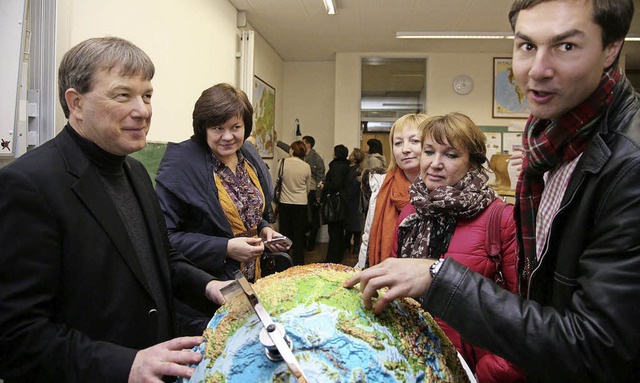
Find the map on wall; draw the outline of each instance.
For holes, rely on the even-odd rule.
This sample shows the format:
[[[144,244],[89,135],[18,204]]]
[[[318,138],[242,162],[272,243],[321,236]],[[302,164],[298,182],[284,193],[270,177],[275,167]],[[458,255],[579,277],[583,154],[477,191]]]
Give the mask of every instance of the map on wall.
[[[254,123],[253,132],[256,142],[257,148],[262,158],[273,158],[274,154],[275,134],[275,89],[262,80],[258,77],[254,75],[253,91]]]
[[[512,66],[512,58],[494,58],[494,82],[493,105],[493,118],[527,118],[529,115],[529,106],[523,90],[516,84]]]

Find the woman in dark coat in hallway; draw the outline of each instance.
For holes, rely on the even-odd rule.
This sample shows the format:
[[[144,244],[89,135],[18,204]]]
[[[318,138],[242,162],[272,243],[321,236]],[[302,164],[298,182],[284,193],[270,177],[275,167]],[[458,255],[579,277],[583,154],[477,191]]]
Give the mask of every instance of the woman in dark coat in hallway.
[[[354,148],[350,154],[348,159],[350,162],[346,191],[346,199],[347,201],[345,223],[345,249],[353,254],[358,254],[363,230],[365,217],[360,208],[361,190],[361,185],[362,163],[365,157],[363,152],[358,148]]]
[[[347,159],[348,153],[348,149],[343,145],[338,145],[334,147],[334,159],[330,162],[328,171],[325,179],[323,193],[323,202],[330,195],[338,194],[341,200],[342,208],[346,208],[347,201],[346,200],[350,163]],[[326,262],[335,263],[341,263],[343,258],[344,246],[344,220],[337,222],[328,222],[328,229],[329,239]]]

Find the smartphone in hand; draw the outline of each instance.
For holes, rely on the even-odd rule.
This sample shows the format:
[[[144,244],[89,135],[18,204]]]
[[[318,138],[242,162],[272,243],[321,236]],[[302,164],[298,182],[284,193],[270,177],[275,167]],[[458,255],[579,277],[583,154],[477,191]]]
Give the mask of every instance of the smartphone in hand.
[[[274,248],[273,245],[277,245],[275,244],[281,245],[287,249],[292,245],[292,242],[288,237],[284,236],[280,236],[278,237],[274,237],[270,240],[266,241],[264,241],[265,246],[267,246],[270,250],[275,251],[281,251],[279,250]]]

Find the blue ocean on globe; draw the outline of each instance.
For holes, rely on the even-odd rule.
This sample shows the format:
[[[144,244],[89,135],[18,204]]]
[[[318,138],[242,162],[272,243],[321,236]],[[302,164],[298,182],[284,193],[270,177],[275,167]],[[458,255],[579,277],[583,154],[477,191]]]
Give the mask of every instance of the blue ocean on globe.
[[[254,285],[261,301],[276,323],[283,326],[301,369],[310,383],[359,382],[375,383],[414,382],[467,382],[457,358],[455,349],[430,317],[418,309],[415,302],[395,301],[379,317],[363,307],[360,290],[343,288],[342,283],[351,273],[345,266],[337,270],[335,265],[306,265],[292,268],[279,275],[263,278]],[[218,311],[211,320],[205,333],[205,342],[196,349],[204,356],[191,378],[180,382],[217,382],[221,383],[298,382],[284,361],[271,361],[265,353],[265,347],[260,342],[260,332],[265,328],[249,305],[246,310],[234,301]]]
[[[387,347],[378,351],[365,342],[341,332],[337,329],[338,312],[330,306],[313,304],[307,307],[302,306],[280,316],[278,322],[284,326],[293,344],[294,350],[302,369],[308,377],[324,377],[321,381],[332,382],[424,382],[424,374],[421,370],[415,377],[407,373],[399,379],[392,372],[385,372],[383,367],[386,361],[399,362],[405,359],[395,347]],[[266,382],[278,381],[278,375],[289,375],[288,366],[283,362],[272,362],[266,357],[263,346],[258,340],[260,331],[263,327],[256,315],[249,321],[228,340],[225,352],[231,357],[220,358],[212,365],[211,370],[217,371],[224,375],[227,383]],[[203,381],[207,361],[198,366],[191,382]],[[385,327],[374,325],[373,331],[379,331],[391,339],[392,336]],[[208,326],[214,328],[223,316],[213,318]],[[319,354],[312,350],[323,350]],[[297,381],[292,376],[290,382]],[[307,318],[314,318],[311,322]],[[311,378],[311,382],[317,381]]]

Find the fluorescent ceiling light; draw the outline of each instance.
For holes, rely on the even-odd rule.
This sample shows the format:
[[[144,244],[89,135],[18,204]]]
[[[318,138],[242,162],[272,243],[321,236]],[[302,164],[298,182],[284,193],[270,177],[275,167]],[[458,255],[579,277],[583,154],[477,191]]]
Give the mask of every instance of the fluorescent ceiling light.
[[[396,32],[396,38],[399,39],[513,39],[513,33],[497,32],[457,32],[453,31],[451,32]]]
[[[505,39],[513,39],[514,37],[512,33],[508,32],[459,32],[454,31],[448,32],[423,32],[411,31],[409,32],[396,32],[396,38],[399,39],[498,39],[496,40]],[[624,41],[640,42],[640,36],[627,36]]]
[[[334,0],[323,0],[326,10],[329,15],[333,15],[336,14],[336,8],[334,2]]]

